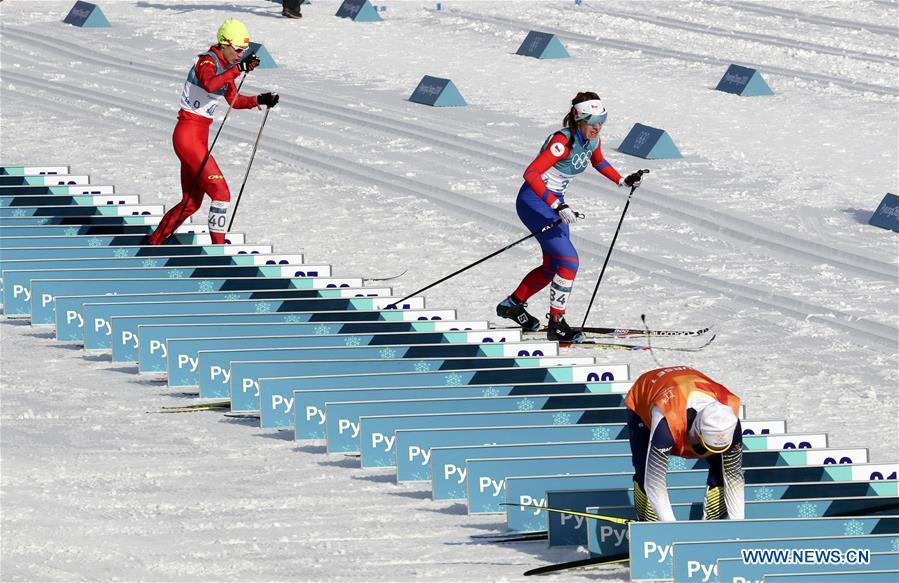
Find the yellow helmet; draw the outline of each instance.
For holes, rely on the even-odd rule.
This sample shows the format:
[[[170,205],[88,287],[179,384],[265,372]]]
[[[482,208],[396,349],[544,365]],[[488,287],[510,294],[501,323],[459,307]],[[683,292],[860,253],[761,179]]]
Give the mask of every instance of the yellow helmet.
[[[224,45],[229,45],[239,47],[248,47],[250,41],[248,28],[240,20],[234,19],[226,19],[217,31],[217,39],[219,44]]]

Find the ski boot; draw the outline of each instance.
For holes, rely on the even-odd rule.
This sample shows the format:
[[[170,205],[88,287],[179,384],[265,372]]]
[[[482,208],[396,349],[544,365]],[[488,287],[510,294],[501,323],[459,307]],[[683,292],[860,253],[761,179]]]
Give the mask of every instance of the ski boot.
[[[565,319],[563,314],[550,314],[547,329],[547,339],[557,341],[561,343],[569,344],[582,343],[586,338],[585,334],[579,329],[572,329]]]
[[[297,19],[302,18],[301,7],[304,0],[282,0],[282,15],[288,18]]]
[[[538,331],[541,325],[540,321],[535,317],[526,311],[527,303],[518,301],[510,295],[496,306],[496,312],[498,316],[513,320],[525,331]]]

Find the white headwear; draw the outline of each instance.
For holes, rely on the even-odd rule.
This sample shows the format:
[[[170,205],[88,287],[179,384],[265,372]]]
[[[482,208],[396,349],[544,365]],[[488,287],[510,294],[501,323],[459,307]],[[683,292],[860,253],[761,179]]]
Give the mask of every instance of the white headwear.
[[[573,106],[575,111],[575,121],[583,121],[591,125],[600,124],[605,122],[607,117],[607,112],[600,98],[579,103]]]
[[[737,424],[738,420],[731,407],[719,402],[714,401],[698,411],[694,424],[697,429],[703,445],[710,451],[714,453],[719,453],[729,448],[733,438],[733,434]]]

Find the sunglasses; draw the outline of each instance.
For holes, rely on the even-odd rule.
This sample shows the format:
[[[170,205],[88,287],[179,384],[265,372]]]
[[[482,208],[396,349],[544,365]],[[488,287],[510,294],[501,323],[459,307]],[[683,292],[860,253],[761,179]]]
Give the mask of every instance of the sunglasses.
[[[235,52],[236,54],[240,55],[242,54],[250,48],[248,47],[238,47],[233,45],[229,45]]]
[[[580,120],[586,124],[592,126],[602,126],[606,122],[607,118],[607,114],[600,115],[590,115],[584,119]]]

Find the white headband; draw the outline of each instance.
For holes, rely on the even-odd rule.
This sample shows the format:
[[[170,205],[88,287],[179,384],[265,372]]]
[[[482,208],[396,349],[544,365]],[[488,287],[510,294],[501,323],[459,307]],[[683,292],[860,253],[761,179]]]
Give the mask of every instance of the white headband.
[[[573,106],[577,114],[577,119],[581,119],[590,116],[597,116],[606,114],[606,110],[603,105],[600,99],[595,99],[582,102]]]

